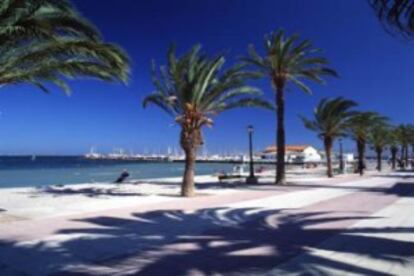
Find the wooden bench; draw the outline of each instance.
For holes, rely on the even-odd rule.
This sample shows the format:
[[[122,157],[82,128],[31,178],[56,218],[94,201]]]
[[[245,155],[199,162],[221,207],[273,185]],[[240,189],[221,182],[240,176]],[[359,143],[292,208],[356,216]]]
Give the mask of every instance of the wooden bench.
[[[218,179],[220,183],[221,182],[224,180],[235,179],[239,179],[244,177],[241,175],[224,174],[219,174],[221,175],[218,175]]]

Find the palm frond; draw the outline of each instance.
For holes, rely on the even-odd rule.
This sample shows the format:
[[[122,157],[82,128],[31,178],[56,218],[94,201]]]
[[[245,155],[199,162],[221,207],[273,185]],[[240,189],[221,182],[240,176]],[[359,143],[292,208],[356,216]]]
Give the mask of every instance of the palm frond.
[[[129,60],[124,51],[115,45],[101,41],[100,35],[96,27],[78,14],[67,0],[8,0],[2,2],[0,6],[0,59],[0,82],[1,86],[18,84],[26,82],[34,85],[43,91],[48,90],[45,84],[50,82],[55,84],[66,92],[70,91],[65,79],[68,78],[91,77],[108,81],[114,81],[118,80],[126,83],[129,77]]]
[[[335,138],[336,137],[343,136],[346,130],[349,118],[350,118],[356,113],[352,109],[357,105],[354,101],[348,100],[341,97],[331,99],[325,98],[321,100],[315,109],[313,114],[314,118],[312,120],[301,116],[300,117],[305,127],[312,131],[317,132],[318,136],[323,137]]]
[[[382,23],[386,30],[393,34],[399,34],[403,36],[403,37],[412,38],[414,37],[414,1],[410,0],[367,0],[376,13],[377,16]]]
[[[387,123],[389,119],[386,117],[381,115],[376,112],[358,112],[348,119],[347,124],[347,129],[348,135],[352,137],[355,140],[362,140],[366,141],[368,138],[369,128],[374,125],[377,124]]]
[[[220,113],[224,111],[236,108],[247,107],[258,107],[270,110],[274,110],[274,106],[269,102],[262,99],[256,98],[250,98],[246,99],[240,99],[235,101],[229,102],[225,102],[217,104],[217,106],[214,111],[218,113]]]
[[[306,93],[311,94],[312,91],[304,81],[309,81],[321,84],[325,83],[323,77],[330,76],[338,77],[338,74],[332,69],[327,67],[328,63],[327,59],[317,55],[321,50],[314,48],[309,40],[298,41],[300,37],[296,35],[286,36],[282,29],[269,35],[265,36],[265,53],[262,57],[256,51],[253,46],[249,46],[247,57],[242,58],[242,61],[255,67],[259,72],[268,74],[275,86],[285,87],[285,85],[291,83]]]
[[[223,71],[225,60],[224,55],[218,55],[213,58],[209,58],[206,54],[201,51],[201,46],[197,45],[181,56],[176,55],[174,46],[170,47],[167,54],[167,67],[161,66],[157,69],[154,62],[152,68],[152,75],[153,81],[156,91],[144,100],[145,107],[150,102],[154,103],[174,117],[178,118],[177,122],[186,126],[186,129],[212,124],[211,116],[232,108],[249,106],[269,108],[272,106],[264,100],[259,98],[261,96],[261,92],[258,88],[245,85],[245,81],[258,75],[253,72],[245,70],[245,64],[237,64]]]

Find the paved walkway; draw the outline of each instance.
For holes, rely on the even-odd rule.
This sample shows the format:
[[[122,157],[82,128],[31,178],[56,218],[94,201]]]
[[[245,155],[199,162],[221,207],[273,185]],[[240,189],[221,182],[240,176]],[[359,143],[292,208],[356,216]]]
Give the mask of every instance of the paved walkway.
[[[140,206],[134,209],[120,209],[86,215],[0,224],[0,275],[137,275],[240,275],[263,274],[274,275],[299,274],[414,275],[414,178],[397,175],[392,177],[372,177],[355,180],[334,180],[305,185],[278,187],[261,186],[237,193],[175,200],[159,204]]]

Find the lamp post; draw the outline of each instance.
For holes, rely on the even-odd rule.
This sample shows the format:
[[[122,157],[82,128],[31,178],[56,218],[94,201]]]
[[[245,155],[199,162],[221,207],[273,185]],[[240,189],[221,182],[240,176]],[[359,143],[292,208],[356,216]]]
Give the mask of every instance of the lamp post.
[[[249,152],[250,160],[249,165],[250,171],[249,175],[246,179],[246,183],[250,184],[254,184],[258,183],[258,181],[254,174],[253,152],[253,140],[252,142],[253,137],[254,127],[251,125],[250,124],[247,128],[248,133],[249,137]]]
[[[343,149],[342,140],[340,137],[339,142],[340,149],[339,158],[339,168],[341,173],[344,173],[344,166],[343,153]]]

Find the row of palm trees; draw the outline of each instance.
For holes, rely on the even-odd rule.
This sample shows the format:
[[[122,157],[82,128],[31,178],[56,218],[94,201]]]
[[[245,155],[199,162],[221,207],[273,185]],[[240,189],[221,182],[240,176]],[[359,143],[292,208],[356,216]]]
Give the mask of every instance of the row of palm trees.
[[[409,159],[410,159],[409,154],[410,148],[411,146],[411,153],[413,159],[414,155],[414,125],[408,124],[400,124],[399,126],[391,127],[387,137],[388,144],[390,151],[392,167],[395,170],[397,161],[398,161],[400,167],[404,169],[408,167]],[[397,157],[399,152],[399,158]]]
[[[225,57],[221,55],[211,58],[201,52],[201,46],[197,45],[184,55],[177,57],[174,45],[169,50],[167,55],[168,65],[158,67],[153,63],[153,82],[156,90],[144,100],[144,108],[150,103],[156,105],[173,117],[175,121],[181,128],[180,143],[186,157],[181,195],[188,197],[194,195],[194,172],[197,149],[203,144],[202,127],[213,125],[213,117],[226,110],[249,106],[276,109],[277,121],[277,143],[276,184],[285,184],[285,139],[284,116],[284,93],[287,86],[292,84],[311,94],[310,88],[302,81],[306,79],[319,83],[323,83],[322,77],[326,75],[337,76],[336,72],[326,67],[327,61],[323,58],[314,56],[319,50],[312,47],[309,41],[296,42],[297,36],[286,37],[281,30],[265,38],[266,52],[262,57],[250,45],[249,55],[229,69],[224,70]],[[348,135],[355,141],[358,154],[358,172],[363,176],[365,167],[364,161],[367,145],[372,145],[377,155],[377,169],[381,170],[383,149],[392,143],[401,144],[401,150],[408,159],[407,146],[412,144],[405,126],[401,126],[397,129],[402,133],[397,140],[393,138],[395,134],[388,122],[388,118],[374,112],[355,111],[356,102],[339,97],[334,99],[323,99],[316,108],[313,119],[302,118],[306,127],[316,132],[323,141],[327,158],[327,176],[333,178],[332,151],[335,139]],[[260,97],[262,92],[257,88],[245,84],[249,80],[264,76],[269,77],[275,92],[275,101],[274,106]]]
[[[378,172],[382,170],[382,162],[384,150],[389,146],[391,159],[392,169],[396,168],[397,155],[399,151],[401,152],[400,161],[400,165],[403,169],[408,165],[409,157],[409,146],[414,144],[414,126],[410,125],[391,126],[388,118],[375,112],[366,112],[358,111],[354,109],[358,104],[353,101],[339,97],[332,99],[324,99],[320,101],[314,111],[312,119],[308,119],[302,116],[301,117],[305,127],[317,133],[319,137],[323,140],[326,156],[327,168],[327,177],[333,177],[332,158],[332,150],[335,139],[342,137],[349,137],[355,141],[358,154],[358,160],[357,169],[360,175],[364,174],[365,165],[364,162],[367,145],[371,145],[376,155]]]
[[[172,116],[177,124],[181,127],[180,144],[185,154],[185,169],[181,194],[186,197],[194,195],[194,169],[197,149],[202,145],[202,128],[213,124],[213,117],[224,111],[235,108],[250,106],[271,109],[276,108],[277,122],[277,153],[276,184],[285,184],[285,128],[284,124],[285,106],[285,90],[290,86],[295,86],[305,92],[311,94],[311,89],[302,81],[309,80],[320,84],[324,83],[323,76],[337,76],[335,71],[327,67],[328,61],[319,55],[320,50],[313,47],[309,40],[299,41],[297,35],[287,36],[280,30],[265,37],[265,50],[262,55],[258,54],[252,45],[250,45],[248,55],[236,64],[228,69],[222,69],[226,59],[222,54],[211,58],[201,52],[199,45],[194,46],[189,52],[177,57],[174,45],[170,48],[167,55],[167,65],[158,68],[153,64],[153,82],[156,90],[144,100],[144,108],[149,103],[154,104]],[[261,98],[261,93],[258,88],[246,85],[247,80],[268,77],[275,92],[274,105]]]

